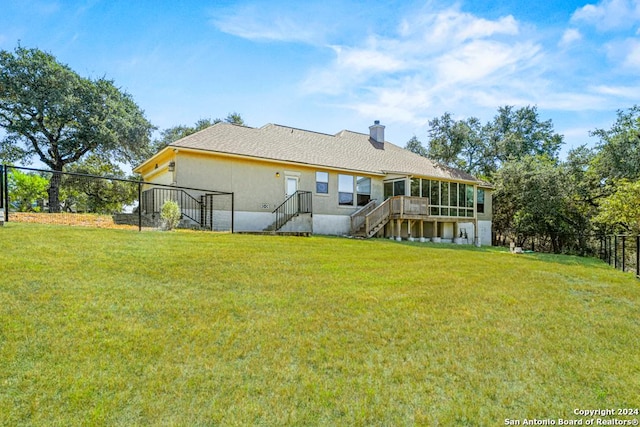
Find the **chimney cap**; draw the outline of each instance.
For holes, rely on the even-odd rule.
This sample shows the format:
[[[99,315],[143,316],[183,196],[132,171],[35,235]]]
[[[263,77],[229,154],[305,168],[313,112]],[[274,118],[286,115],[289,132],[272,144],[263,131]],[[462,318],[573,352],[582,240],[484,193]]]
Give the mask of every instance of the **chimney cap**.
[[[380,120],[374,120],[374,125],[379,125],[380,124]]]

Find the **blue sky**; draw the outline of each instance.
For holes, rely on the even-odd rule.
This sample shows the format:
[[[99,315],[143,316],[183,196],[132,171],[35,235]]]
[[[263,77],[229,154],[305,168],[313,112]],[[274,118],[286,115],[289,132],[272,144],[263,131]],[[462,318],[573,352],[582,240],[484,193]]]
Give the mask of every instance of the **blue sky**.
[[[161,129],[180,124],[192,124],[202,118],[223,118],[230,112],[239,112],[250,127],[276,123],[332,134],[344,129],[366,132],[375,119],[386,125],[386,139],[402,146],[414,135],[426,143],[428,121],[450,111],[456,119],[476,116],[486,123],[501,105],[537,105],[542,120],[553,119],[556,131],[565,135],[565,151],[580,144],[597,142],[587,134],[595,128],[610,128],[617,109],[629,108],[640,100],[640,0],[564,1],[461,1],[456,3],[435,1],[235,1],[122,1],[118,0],[56,1],[0,0],[0,49],[13,50],[17,44],[46,50],[83,76],[106,77],[131,94],[153,124]]]

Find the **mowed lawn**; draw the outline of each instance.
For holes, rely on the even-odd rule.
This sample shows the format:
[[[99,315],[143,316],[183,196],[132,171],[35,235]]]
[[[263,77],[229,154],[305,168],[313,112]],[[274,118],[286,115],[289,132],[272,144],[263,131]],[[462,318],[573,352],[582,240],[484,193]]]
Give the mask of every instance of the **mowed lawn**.
[[[640,406],[640,282],[631,275],[619,272],[594,259],[536,254],[513,255],[501,249],[322,237],[305,238],[217,234],[200,232],[143,232],[9,223],[0,229],[0,425],[505,425],[505,419],[580,419],[573,409],[636,408]]]

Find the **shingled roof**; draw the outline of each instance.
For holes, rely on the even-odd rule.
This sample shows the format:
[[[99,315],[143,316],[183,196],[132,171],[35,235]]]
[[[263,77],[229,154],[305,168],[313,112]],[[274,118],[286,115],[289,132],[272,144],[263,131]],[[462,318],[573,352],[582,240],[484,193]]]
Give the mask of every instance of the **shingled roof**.
[[[446,167],[388,142],[378,143],[365,134],[344,130],[334,135],[326,134],[274,124],[268,124],[259,128],[241,126],[222,122],[169,144],[174,148],[185,148],[214,153],[232,154],[254,158],[288,162],[321,167],[342,169],[357,172],[385,175],[390,174],[400,174],[456,180],[479,182],[475,177],[460,170]]]

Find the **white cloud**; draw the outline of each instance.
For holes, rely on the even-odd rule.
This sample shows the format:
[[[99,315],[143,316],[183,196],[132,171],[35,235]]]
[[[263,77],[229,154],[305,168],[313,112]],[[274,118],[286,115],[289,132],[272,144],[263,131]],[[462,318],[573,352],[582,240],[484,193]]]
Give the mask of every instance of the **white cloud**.
[[[392,72],[400,70],[406,67],[404,61],[395,57],[392,52],[384,52],[370,48],[360,49],[355,49],[346,47],[334,46],[333,48],[336,54],[336,60],[338,68],[345,69],[349,69],[357,73]]]
[[[402,20],[395,35],[371,35],[359,46],[334,46],[334,60],[325,66],[314,69],[302,84],[304,92],[338,96],[342,105],[366,116],[375,116],[406,123],[423,124],[428,117],[448,111],[455,111],[464,115],[474,115],[473,109],[479,105],[494,109],[499,105],[509,104],[524,105],[531,103],[531,83],[539,80],[544,68],[544,53],[541,46],[521,34],[519,23],[511,16],[488,20],[463,12],[457,6],[439,11],[427,11]],[[528,83],[522,86],[519,82],[524,80]]]
[[[452,43],[462,43],[466,41],[498,35],[517,35],[519,31],[518,23],[511,15],[492,21],[480,18],[468,13],[461,12],[458,5],[448,9],[435,12],[425,12],[404,20],[400,26],[400,36],[407,38],[416,37],[435,46],[448,45]]]
[[[640,71],[640,39],[633,37],[623,39],[614,39],[604,44],[612,72],[613,71],[620,73],[630,73],[637,76],[637,72]]]
[[[640,1],[636,0],[603,0],[596,4],[589,4],[575,11],[571,19],[572,23],[584,23],[595,26],[599,31],[627,30],[640,23]]]
[[[212,24],[221,31],[233,35],[250,40],[261,41],[301,42],[315,44],[322,42],[324,35],[324,29],[311,18],[302,16],[293,9],[288,10],[289,13],[284,13],[274,8],[249,5],[235,9],[224,11],[217,10],[213,13]]]
[[[502,78],[507,77],[517,70],[529,67],[539,51],[539,47],[530,43],[510,45],[493,41],[477,40],[461,46],[449,53],[443,55],[436,60],[439,80],[455,85],[464,83],[495,82],[496,78]]]
[[[626,42],[627,48],[627,52],[626,57],[623,64],[626,68],[638,71],[640,70],[640,40],[636,39],[631,39]]]
[[[580,31],[574,28],[570,28],[565,31],[559,44],[562,47],[567,47],[577,42],[581,41],[583,37]]]
[[[640,98],[640,86],[623,86],[601,85],[597,85],[592,88],[594,92],[604,95],[608,96],[612,96],[618,98],[624,98],[628,99],[633,100]]]

